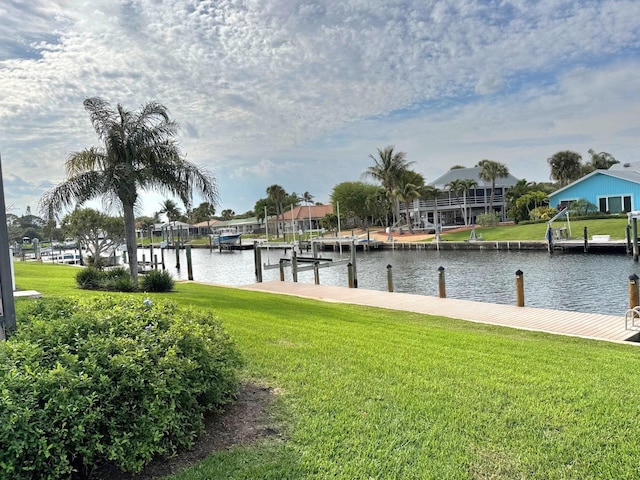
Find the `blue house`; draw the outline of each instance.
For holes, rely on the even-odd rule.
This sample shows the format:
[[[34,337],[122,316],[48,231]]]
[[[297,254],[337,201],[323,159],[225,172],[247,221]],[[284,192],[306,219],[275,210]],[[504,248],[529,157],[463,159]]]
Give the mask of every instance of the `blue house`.
[[[596,170],[549,195],[549,206],[559,208],[569,205],[574,200],[585,199],[595,205],[599,211],[614,214],[640,209],[640,162],[632,163],[616,164],[607,170]]]

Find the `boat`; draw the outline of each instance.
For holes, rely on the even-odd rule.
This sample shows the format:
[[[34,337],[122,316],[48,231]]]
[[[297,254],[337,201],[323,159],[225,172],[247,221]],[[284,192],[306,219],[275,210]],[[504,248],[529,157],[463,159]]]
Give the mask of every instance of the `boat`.
[[[241,233],[237,233],[236,229],[220,229],[216,234],[211,235],[212,243],[216,245],[237,245],[241,243]]]

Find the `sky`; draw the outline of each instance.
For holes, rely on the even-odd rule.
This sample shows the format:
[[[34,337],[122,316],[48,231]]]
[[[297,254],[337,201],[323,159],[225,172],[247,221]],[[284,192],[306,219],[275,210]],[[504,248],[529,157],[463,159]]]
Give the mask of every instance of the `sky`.
[[[559,150],[574,150],[588,160],[588,149],[608,152],[621,162],[637,161],[640,138],[640,3],[636,0],[356,0],[329,1],[293,0],[3,0],[0,4],[0,152],[7,212],[22,216],[28,205],[34,212],[43,193],[65,179],[65,161],[70,153],[100,144],[82,104],[87,97],[98,97],[133,111],[150,101],[162,103],[181,126],[178,141],[188,160],[215,174],[220,194],[217,210],[230,209],[239,214],[251,210],[270,185],[279,184],[288,192],[310,192],[318,202],[327,203],[335,184],[361,180],[378,148],[394,145],[430,183],[456,164],[471,167],[484,158],[504,163],[515,177],[537,182],[550,180],[547,159]],[[158,192],[143,192],[137,213],[151,215],[167,197]]]

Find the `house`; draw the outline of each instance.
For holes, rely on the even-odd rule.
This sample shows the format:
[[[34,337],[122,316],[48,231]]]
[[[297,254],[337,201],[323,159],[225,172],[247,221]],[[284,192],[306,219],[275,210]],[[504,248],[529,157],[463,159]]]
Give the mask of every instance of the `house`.
[[[263,222],[259,221],[257,217],[255,217],[233,219],[229,220],[211,220],[210,223],[211,233],[219,233],[223,230],[227,231],[230,229],[235,232],[243,234],[258,233],[264,233],[265,226]]]
[[[596,170],[549,195],[550,205],[559,209],[568,205],[574,200],[584,199],[595,205],[599,211],[614,214],[640,209],[640,162],[633,163],[615,164],[607,170]]]
[[[321,222],[327,214],[333,214],[333,207],[330,203],[329,205],[311,205],[297,206],[292,209],[285,212],[279,216],[270,218],[270,231],[272,222],[277,222],[279,231],[287,233],[303,231],[316,231],[322,228]]]
[[[453,225],[462,225],[466,223],[464,219],[465,212],[471,224],[475,223],[476,215],[488,213],[491,203],[491,194],[492,184],[480,178],[481,167],[451,169],[434,181],[429,184],[441,191],[436,200],[432,199],[414,200],[410,205],[409,212],[415,228],[425,227],[430,224]],[[506,220],[507,201],[504,193],[519,180],[511,174],[504,178],[496,178],[493,205],[494,212],[499,213],[502,221]],[[476,186],[464,194],[451,191],[449,184],[456,180],[472,180],[476,182]],[[405,213],[406,208],[401,203],[400,208],[400,214]],[[436,214],[438,222],[434,221]]]

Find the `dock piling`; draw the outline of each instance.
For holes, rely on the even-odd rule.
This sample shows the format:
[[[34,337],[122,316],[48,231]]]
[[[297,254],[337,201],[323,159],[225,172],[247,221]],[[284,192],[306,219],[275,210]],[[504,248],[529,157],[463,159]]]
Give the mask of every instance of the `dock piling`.
[[[388,264],[387,267],[387,279],[388,289],[389,293],[394,291],[393,285],[392,266],[393,265]]]
[[[519,307],[525,307],[524,292],[524,276],[522,270],[517,270],[515,274],[516,274],[516,305]]]
[[[638,280],[640,279],[635,273],[630,275],[628,284],[629,294],[629,308],[632,309],[635,307],[640,305],[639,284]]]
[[[446,298],[445,274],[445,269],[442,265],[438,269],[438,285],[439,297],[442,298]]]

